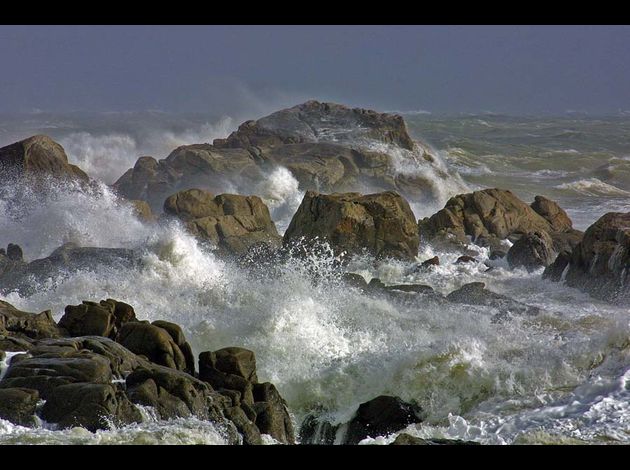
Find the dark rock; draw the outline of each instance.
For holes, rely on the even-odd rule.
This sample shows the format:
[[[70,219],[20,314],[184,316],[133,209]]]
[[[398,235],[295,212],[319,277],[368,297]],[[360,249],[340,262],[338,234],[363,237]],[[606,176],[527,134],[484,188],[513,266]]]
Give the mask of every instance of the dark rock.
[[[466,255],[462,255],[456,260],[455,264],[474,263],[478,262],[477,261],[477,259],[471,256]]]
[[[69,305],[65,307],[65,313],[59,321],[59,326],[67,330],[71,336],[90,336],[90,335],[114,338],[116,334],[116,320],[113,314],[112,309],[104,307],[94,302],[86,301],[79,305]]]
[[[344,272],[341,277],[342,281],[347,285],[364,290],[368,288],[368,284],[363,276],[359,274],[354,273]]]
[[[186,364],[184,371],[194,376],[195,372],[195,361],[191,346],[186,340],[182,328],[177,324],[161,320],[152,322],[152,324],[167,331],[184,356]]]
[[[522,314],[535,315],[541,312],[539,308],[527,305],[503,295],[495,293],[486,289],[484,282],[474,282],[465,285],[447,295],[446,299],[451,302],[472,305],[481,305],[495,308],[506,314]]]
[[[0,173],[3,181],[11,180],[16,177],[49,177],[74,180],[87,181],[89,177],[78,167],[68,163],[68,159],[63,147],[46,135],[37,135],[10,145],[0,148]]]
[[[481,445],[477,442],[473,441],[467,441],[451,439],[426,439],[413,436],[405,433],[400,433],[396,438],[390,445]]]
[[[119,330],[122,326],[124,324],[128,322],[133,322],[137,320],[134,308],[130,305],[124,302],[119,301],[112,299],[107,299],[105,300],[101,300],[99,304],[104,307],[111,311],[114,316],[115,320],[116,329]]]
[[[438,266],[440,265],[440,261],[438,256],[433,256],[435,257],[426,260],[421,263],[421,267]]]
[[[117,336],[116,341],[134,353],[140,355],[147,357],[151,362],[178,370],[185,370],[187,366],[186,359],[184,355],[167,330],[144,322],[128,322],[122,326]]]
[[[62,336],[64,333],[53,320],[51,311],[47,310],[38,314],[21,311],[10,304],[0,300],[0,335],[4,331],[4,335],[20,338],[27,340],[30,339],[53,338]]]
[[[35,416],[36,409],[39,399],[39,393],[35,390],[24,388],[5,388],[0,390],[0,419],[5,419],[15,424],[28,427],[36,424]]]
[[[511,268],[524,267],[529,271],[533,271],[541,267],[545,267],[549,265],[554,261],[556,254],[553,248],[553,242],[550,236],[545,232],[535,232],[524,235],[518,240],[513,245],[507,253],[507,261]]]
[[[287,245],[304,242],[309,243],[316,239],[328,242],[337,254],[346,253],[351,255],[366,251],[377,257],[391,257],[403,259],[414,259],[418,252],[419,241],[416,221],[408,203],[401,196],[393,191],[367,195],[356,193],[338,193],[326,195],[312,191],[308,191],[285,233],[283,243]]]
[[[327,421],[322,419],[315,415],[310,414],[305,418],[300,428],[299,435],[299,440],[301,444],[312,445],[333,445],[335,442],[337,430],[339,429],[339,425],[333,425]]]
[[[259,197],[224,194],[214,197],[211,193],[197,189],[189,189],[169,196],[164,203],[164,209],[165,213],[176,216],[186,223],[188,230],[199,238],[210,242],[217,246],[219,253],[230,255],[243,255],[247,253],[249,248],[262,242],[279,247],[281,239],[271,218],[268,208]]]
[[[233,407],[226,408],[224,412],[226,417],[235,425],[238,431],[243,437],[243,444],[248,445],[259,445],[263,444],[261,433],[257,426],[250,419],[241,407],[237,406],[231,406]]]
[[[391,285],[384,288],[389,291],[392,290],[396,290],[406,292],[411,292],[415,293],[426,294],[433,293],[434,289],[431,286],[418,284],[412,284],[408,285]]]
[[[368,288],[370,291],[377,292],[387,289],[384,283],[378,278],[372,278],[368,284]]]
[[[255,354],[251,351],[243,348],[235,347],[228,347],[209,353],[210,352],[200,354],[200,370],[203,355],[204,368],[211,368],[226,374],[235,375],[253,383],[258,383],[256,372],[256,363]]]
[[[116,425],[121,425],[141,422],[142,418],[138,409],[130,403],[125,394],[115,386],[110,384],[84,383],[74,383],[56,387],[49,393],[42,409],[42,416],[46,421],[58,424],[61,428],[82,427],[94,432],[100,429],[106,429],[110,427],[110,422]]]
[[[402,401],[400,398],[391,396],[380,396],[360,405],[354,418],[350,421],[345,438],[345,444],[357,444],[362,440],[368,437],[373,437],[384,436],[400,430],[411,424],[423,421],[418,416],[422,410],[416,405]]]
[[[12,261],[23,261],[23,252],[20,246],[16,244],[9,243],[8,246],[6,253],[7,257]]]
[[[597,298],[619,303],[626,302],[630,297],[630,213],[607,213],[587,229],[581,242],[573,249],[566,276],[567,285],[578,288]]]
[[[555,261],[544,270],[543,275],[543,279],[549,279],[555,282],[560,281],[563,273],[569,264],[571,260],[571,253],[563,252],[556,257]]]

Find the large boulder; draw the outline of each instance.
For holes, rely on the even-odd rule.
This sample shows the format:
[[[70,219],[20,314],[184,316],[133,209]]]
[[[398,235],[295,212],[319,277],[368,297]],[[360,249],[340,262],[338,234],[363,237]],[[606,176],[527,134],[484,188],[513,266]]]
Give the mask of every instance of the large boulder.
[[[422,412],[421,408],[414,404],[405,402],[397,397],[383,395],[361,404],[352,420],[349,422],[344,441],[345,444],[357,444],[362,440],[368,437],[374,438],[387,435],[403,429],[411,424],[421,422],[420,413]]]
[[[111,310],[91,301],[84,301],[79,305],[69,305],[65,307],[65,312],[59,322],[59,326],[66,329],[71,336],[86,336],[93,335],[113,338],[116,334],[116,320]]]
[[[345,193],[323,194],[312,191],[308,191],[285,233],[283,241],[286,246],[304,241],[310,242],[316,239],[328,242],[338,254],[344,252],[351,254],[367,252],[377,257],[389,257],[413,260],[418,252],[419,241],[417,224],[407,201],[398,194],[392,191],[374,194],[364,195],[357,193]]]
[[[558,253],[572,249],[580,240],[582,233],[572,228],[572,223],[565,212],[556,203],[538,195],[530,207],[509,190],[493,188],[457,195],[448,200],[444,208],[432,216],[419,221],[419,228],[422,239],[432,242],[450,238],[456,243],[467,243],[469,237],[478,245],[487,246],[496,251],[501,251],[501,241],[508,239],[514,241],[530,233],[546,233],[552,238],[554,251]]]
[[[190,344],[187,342],[182,329],[179,325],[171,322],[160,320],[155,321],[151,324],[167,331],[184,356],[186,365],[184,371],[194,376],[195,372],[195,359]]]
[[[0,418],[22,426],[32,426],[36,425],[35,414],[39,399],[39,394],[36,390],[24,388],[5,388],[0,390]]]
[[[548,266],[556,259],[556,253],[553,247],[553,241],[547,232],[534,232],[524,235],[516,241],[507,253],[507,261],[511,268],[524,267],[529,271],[533,271],[539,268]]]
[[[237,427],[245,431],[248,442],[256,443],[258,438],[256,432],[252,430],[251,425],[255,426],[259,433],[270,435],[279,442],[285,444],[293,444],[295,440],[293,425],[289,415],[287,405],[274,385],[270,383],[258,383],[255,355],[252,351],[237,347],[228,347],[213,352],[209,351],[203,352],[199,355],[199,378],[232,400],[232,406],[240,408],[240,411],[234,409],[229,412],[237,421]]]
[[[38,314],[21,311],[7,302],[0,300],[0,334],[13,337],[27,339],[57,338],[66,334],[55,322],[49,309]]]
[[[51,177],[61,179],[88,181],[88,176],[76,165],[69,164],[67,156],[62,146],[46,135],[36,135],[10,145],[0,148],[0,177],[6,184],[7,178],[18,177]]]
[[[560,280],[561,274],[566,270],[565,280],[568,286],[579,288],[597,298],[622,303],[630,299],[630,213],[607,213],[587,229],[582,240],[573,250],[571,254],[560,257],[545,271],[544,276],[553,280]]]
[[[117,335],[116,341],[134,353],[140,355],[145,356],[150,361],[156,364],[183,371],[187,368],[186,358],[179,347],[173,339],[171,335],[167,330],[151,324],[147,322],[128,322],[123,325]]]
[[[188,229],[200,239],[209,241],[217,247],[219,253],[227,255],[241,255],[246,254],[249,248],[260,243],[267,243],[275,246],[279,246],[281,239],[271,218],[268,208],[259,197],[224,194],[214,197],[211,193],[197,189],[184,190],[168,197],[163,204],[165,213],[175,216],[185,222]]]
[[[288,109],[284,109],[254,121],[247,121],[225,139],[215,139],[213,143],[188,145],[177,148],[166,159],[158,160],[151,157],[143,157],[115,183],[115,187],[123,197],[148,200],[154,210],[160,210],[160,203],[167,195],[179,190],[195,187],[217,193],[229,191],[234,187],[254,187],[276,167],[286,167],[297,180],[301,189],[331,192],[344,192],[357,190],[362,183],[378,191],[395,190],[409,197],[420,197],[430,201],[442,194],[444,184],[463,189],[465,185],[458,176],[450,173],[445,165],[422,144],[411,139],[402,116],[318,101],[309,101]],[[400,169],[410,168],[417,171],[405,171]]]
[[[21,263],[4,272],[0,272],[0,293],[18,290],[23,295],[31,295],[36,289],[37,285],[64,274],[81,270],[92,271],[98,266],[108,266],[114,269],[120,268],[124,269],[139,265],[141,259],[133,250],[121,248],[81,247],[73,243],[66,243],[52,252],[50,256],[35,260],[29,263]]]

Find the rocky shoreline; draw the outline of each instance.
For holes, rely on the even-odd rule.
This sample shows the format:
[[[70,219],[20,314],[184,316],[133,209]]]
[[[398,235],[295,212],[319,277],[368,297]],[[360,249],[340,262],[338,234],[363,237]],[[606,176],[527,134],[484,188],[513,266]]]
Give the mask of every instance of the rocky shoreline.
[[[485,288],[482,282],[467,283],[445,295],[424,284],[386,285],[375,277],[369,282],[346,268],[354,256],[402,260],[413,265],[412,269],[429,271],[440,264],[440,258],[418,259],[419,246],[439,246],[460,255],[456,264],[479,263],[469,246],[488,248],[491,260],[504,260],[509,269],[523,269],[579,289],[599,299],[620,303],[630,300],[630,213],[607,213],[584,232],[574,229],[571,219],[557,203],[539,194],[529,205],[507,189],[492,188],[455,195],[434,215],[417,221],[408,201],[419,196],[430,198],[437,182],[393,172],[391,149],[421,158],[441,178],[449,175],[420,144],[411,140],[401,117],[327,103],[308,102],[255,121],[249,121],[225,139],[177,148],[164,161],[144,156],[112,186],[145,224],[177,220],[203,245],[212,249],[216,256],[247,268],[273,270],[290,257],[310,255],[324,242],[337,256],[339,276],[346,285],[374,297],[408,298],[491,307],[499,311],[492,322],[508,321],[515,315],[539,315],[541,310]],[[0,299],[0,360],[7,362],[0,376],[0,417],[21,426],[36,426],[39,419],[63,429],[78,426],[91,431],[142,422],[144,407],[149,407],[163,420],[192,416],[218,424],[229,444],[263,444],[265,434],[280,444],[357,444],[365,438],[390,434],[423,422],[421,405],[390,396],[378,396],[360,405],[351,421],[337,426],[308,417],[298,428],[285,401],[273,383],[258,381],[255,352],[236,346],[201,352],[196,357],[180,326],[164,320],[149,321],[137,319],[132,303],[107,299],[66,306],[62,317],[56,323],[50,310],[30,314]],[[65,243],[46,257],[27,262],[17,239],[0,251],[0,294],[27,293],[56,273],[88,269],[95,264],[129,266],[142,263],[133,249],[88,247]],[[0,176],[9,184],[38,185],[42,191],[51,190],[50,183],[93,185],[88,175],[70,163],[62,147],[47,136],[36,136],[0,149]],[[274,166],[286,166],[306,193],[283,236],[279,234],[269,209],[257,194],[216,193],[226,180],[239,178],[252,186]],[[400,433],[393,444],[415,445],[464,444],[460,441],[424,440]],[[352,191],[359,182],[377,190],[366,195]]]

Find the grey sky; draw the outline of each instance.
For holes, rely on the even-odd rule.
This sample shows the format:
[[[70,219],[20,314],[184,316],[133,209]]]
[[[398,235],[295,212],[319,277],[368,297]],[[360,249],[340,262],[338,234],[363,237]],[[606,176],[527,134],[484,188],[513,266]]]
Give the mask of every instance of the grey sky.
[[[162,26],[0,26],[0,112],[41,110],[56,111],[160,110],[223,113],[259,113],[312,98],[389,110],[424,110],[443,112],[563,113],[568,110],[609,113],[630,109],[630,26]]]

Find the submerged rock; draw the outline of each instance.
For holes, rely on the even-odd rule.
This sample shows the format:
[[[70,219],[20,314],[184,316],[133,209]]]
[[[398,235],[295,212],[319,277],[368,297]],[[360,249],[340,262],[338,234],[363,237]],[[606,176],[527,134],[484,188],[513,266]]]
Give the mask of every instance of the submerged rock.
[[[337,254],[346,253],[351,255],[367,252],[377,257],[389,257],[413,260],[417,256],[419,241],[417,227],[414,216],[406,200],[393,191],[367,195],[352,193],[321,194],[313,191],[308,191],[285,233],[283,240],[284,245],[310,243],[314,240],[321,240],[329,243]]]
[[[511,314],[518,314],[537,315],[540,311],[539,307],[530,306],[522,303],[503,295],[491,291],[485,288],[485,283],[481,282],[472,282],[464,285],[460,288],[448,294],[445,298],[450,302],[473,305],[480,305],[492,307],[500,310],[500,315]]]
[[[480,443],[473,441],[468,441],[452,439],[441,439],[437,438],[431,439],[426,439],[413,436],[405,433],[400,433],[396,438],[390,445],[480,445]]]
[[[279,246],[281,239],[271,218],[268,208],[259,197],[224,194],[215,197],[211,193],[197,189],[190,189],[169,196],[164,203],[164,210],[166,214],[174,215],[186,223],[188,230],[202,240],[206,240],[214,244],[220,253],[228,255],[243,255],[247,253],[250,247],[262,243],[267,243],[273,246]]]
[[[545,270],[544,277],[559,281],[562,274],[566,270],[566,285],[580,289],[599,299],[620,302],[627,301],[630,297],[630,213],[607,213],[587,229],[582,240],[573,250],[571,254],[566,254]]]
[[[400,398],[391,396],[379,396],[371,400],[360,405],[354,418],[349,422],[344,441],[345,444],[357,444],[362,440],[368,437],[373,437],[384,436],[400,430],[411,424],[423,421],[419,416],[422,411],[421,408],[414,404],[402,401]]]

